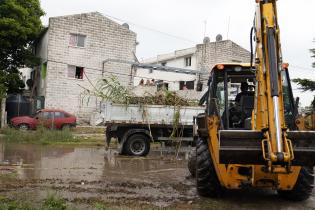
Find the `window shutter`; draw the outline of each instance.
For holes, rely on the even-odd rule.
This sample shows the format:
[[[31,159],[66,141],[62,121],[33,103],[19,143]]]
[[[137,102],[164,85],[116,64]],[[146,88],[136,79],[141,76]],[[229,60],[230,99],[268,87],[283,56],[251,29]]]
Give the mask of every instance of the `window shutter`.
[[[67,76],[71,78],[75,78],[76,68],[75,66],[69,65],[68,64],[68,69]]]
[[[86,46],[85,45],[85,36],[81,35],[77,35],[78,40],[77,41],[77,46],[82,47]]]
[[[69,43],[70,46],[76,46],[78,41],[78,36],[74,34],[70,34],[70,38]]]

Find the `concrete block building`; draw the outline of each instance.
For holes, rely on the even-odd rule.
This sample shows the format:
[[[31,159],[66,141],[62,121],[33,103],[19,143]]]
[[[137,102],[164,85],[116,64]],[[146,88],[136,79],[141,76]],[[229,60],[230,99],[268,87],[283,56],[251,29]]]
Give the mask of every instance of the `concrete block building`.
[[[74,114],[78,117],[80,123],[89,122],[90,115],[99,108],[99,101],[84,94],[84,88],[90,89],[102,78],[111,75],[115,75],[123,85],[130,85],[132,82],[132,72],[131,65],[127,62],[133,62],[136,49],[136,34],[130,30],[127,24],[121,25],[105,17],[98,12],[56,17],[49,18],[49,25],[47,29],[38,40],[36,48],[36,55],[41,58],[42,64],[37,70],[34,77],[36,82],[36,95],[42,98],[43,102],[45,108],[60,108]]]
[[[208,37],[204,38],[203,43],[191,48],[183,49],[166,54],[162,54],[150,59],[146,59],[142,62],[149,64],[157,64],[165,66],[196,70],[202,71],[202,74],[198,75],[190,75],[172,72],[162,72],[157,70],[139,69],[138,70],[134,82],[136,86],[142,78],[152,78],[156,81],[160,80],[164,80],[170,90],[174,91],[183,89],[183,87],[190,89],[196,89],[196,86],[199,79],[203,83],[203,87],[206,87],[209,74],[214,65],[220,63],[233,63],[250,62],[250,52],[234,42],[230,40],[222,40],[222,36],[218,35],[215,42],[211,42]]]

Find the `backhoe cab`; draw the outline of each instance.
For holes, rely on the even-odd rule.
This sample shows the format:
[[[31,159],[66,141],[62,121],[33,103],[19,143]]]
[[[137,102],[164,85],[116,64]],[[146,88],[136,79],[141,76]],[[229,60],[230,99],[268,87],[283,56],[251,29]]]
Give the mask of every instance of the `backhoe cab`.
[[[238,189],[249,186],[254,187],[276,189],[281,196],[291,200],[305,200],[311,195],[314,183],[315,147],[315,132],[298,130],[297,106],[294,102],[287,65],[283,65],[280,47],[279,28],[277,24],[276,0],[256,0],[257,6],[253,31],[255,35],[256,47],[255,64],[218,64],[212,69],[209,84],[206,114],[197,116],[198,138],[196,146],[196,169],[197,189],[200,195],[207,196],[218,196],[226,189]]]
[[[296,125],[295,118],[297,114],[291,87],[288,69],[284,67],[280,73],[282,88],[284,123],[287,127],[286,137],[292,141],[292,160],[288,164],[285,162],[271,162],[267,153],[270,152],[265,142],[267,129],[263,130],[254,130],[259,122],[255,116],[255,110],[257,110],[258,91],[256,89],[258,84],[256,79],[257,71],[249,64],[218,64],[212,69],[209,84],[209,89],[207,101],[207,109],[205,114],[199,115],[196,120],[198,127],[198,137],[196,148],[196,169],[197,189],[200,195],[214,197],[218,196],[226,189],[239,189],[250,186],[260,188],[269,188],[278,190],[279,194],[284,197],[293,200],[302,200],[306,199],[311,195],[314,183],[313,168],[315,156],[314,132],[296,131]],[[241,92],[241,85],[247,83],[247,89]],[[289,144],[286,147],[289,152]]]

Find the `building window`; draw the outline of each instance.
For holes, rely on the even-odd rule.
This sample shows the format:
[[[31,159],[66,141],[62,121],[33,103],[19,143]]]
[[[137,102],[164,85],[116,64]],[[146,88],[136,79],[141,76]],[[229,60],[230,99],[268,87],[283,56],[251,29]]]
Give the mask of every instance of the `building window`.
[[[180,81],[180,90],[193,90],[194,88],[194,81]]]
[[[158,83],[157,84],[157,91],[164,90],[168,90],[169,86],[169,84],[162,81]]]
[[[186,57],[185,60],[185,66],[191,66],[191,57]]]
[[[74,66],[72,65],[68,65],[68,72],[67,76],[70,78],[83,79],[84,69],[83,67]]]
[[[162,62],[161,64],[162,66],[166,66],[167,62]]]
[[[69,43],[70,46],[81,47],[85,47],[85,41],[86,37],[85,35],[75,34],[70,34],[70,38]]]

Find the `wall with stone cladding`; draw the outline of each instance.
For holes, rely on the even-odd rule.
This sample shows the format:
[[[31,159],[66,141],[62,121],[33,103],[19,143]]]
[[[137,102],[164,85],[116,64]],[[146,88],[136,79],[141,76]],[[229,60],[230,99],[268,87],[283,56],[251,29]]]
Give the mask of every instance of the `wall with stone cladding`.
[[[232,60],[238,61],[245,62],[249,63],[250,61],[250,52],[247,50],[236,44],[237,43],[232,42]]]
[[[90,82],[95,85],[102,75],[107,75],[106,71],[117,76],[123,85],[130,83],[130,65],[117,63],[110,64],[106,64],[103,70],[103,61],[107,59],[117,59],[131,61],[135,60],[133,55],[136,47],[136,34],[133,32],[98,13],[89,13],[84,14],[50,18],[49,22],[48,55],[45,95],[45,107],[61,108],[76,115],[82,123],[89,120],[90,114],[98,109],[98,101],[94,98],[89,98],[89,103],[87,103],[87,98],[82,95],[84,89],[80,87],[91,88]],[[83,79],[68,78],[68,65],[84,67],[84,72]],[[70,34],[78,34],[86,36],[85,43],[85,47],[74,47],[69,45]]]
[[[250,58],[250,53],[245,49],[241,47],[233,42],[229,40],[223,40],[225,41],[211,42],[197,45],[196,53],[197,61],[197,69],[203,70],[204,74],[200,77],[203,83],[206,86],[209,74],[214,65],[219,63],[244,62],[249,62]]]

